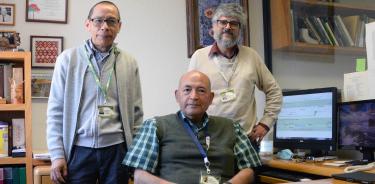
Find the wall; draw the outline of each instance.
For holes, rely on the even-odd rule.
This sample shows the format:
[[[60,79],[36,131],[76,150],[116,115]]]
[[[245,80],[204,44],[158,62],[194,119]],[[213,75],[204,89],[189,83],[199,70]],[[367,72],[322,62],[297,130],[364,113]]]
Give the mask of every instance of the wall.
[[[116,40],[119,44],[119,47],[127,51],[137,58],[140,70],[143,94],[143,101],[145,118],[149,118],[155,115],[160,115],[175,112],[178,107],[175,102],[174,97],[174,90],[177,85],[179,76],[186,70],[189,59],[187,56],[186,8],[184,0],[159,0],[155,1],[147,0],[113,0],[119,7],[123,23],[122,28]],[[68,24],[57,24],[47,23],[25,22],[25,0],[5,0],[4,3],[12,3],[16,4],[16,26],[1,27],[0,29],[20,31],[22,49],[29,50],[30,40],[30,35],[57,36],[64,36],[64,48],[69,48],[82,44],[89,36],[84,27],[84,21],[87,15],[89,8],[97,1],[83,1],[69,0],[68,13]],[[34,150],[46,150],[45,132],[46,126],[45,127],[47,99],[32,99],[33,147]],[[251,45],[263,55],[263,30],[261,0],[249,0],[251,29],[250,33]],[[47,70],[33,69],[34,72],[48,73],[53,71]],[[262,94],[257,93],[258,98],[263,98]],[[257,104],[261,108],[263,103]]]

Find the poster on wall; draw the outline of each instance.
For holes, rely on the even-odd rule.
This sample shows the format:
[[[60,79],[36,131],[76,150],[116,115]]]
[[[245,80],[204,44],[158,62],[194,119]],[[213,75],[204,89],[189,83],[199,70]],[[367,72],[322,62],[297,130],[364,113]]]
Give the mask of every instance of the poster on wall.
[[[10,4],[0,3],[0,25],[5,25],[14,26],[15,24],[15,4]]]
[[[55,36],[31,36],[30,41],[30,45],[32,56],[32,67],[45,68],[53,68],[55,64],[58,55],[62,52],[63,48],[63,37]]]
[[[216,7],[223,3],[236,3],[242,6],[245,14],[247,18],[249,17],[248,12],[248,0],[186,0],[187,14],[187,29],[188,41],[187,39],[188,47],[188,58],[198,49],[210,45],[215,42],[214,41],[212,27],[212,18],[216,9]],[[241,26],[241,43],[244,45],[249,46],[249,29],[248,25],[243,25],[245,26]]]
[[[67,14],[68,0],[27,0],[26,5],[26,21],[29,22],[40,22],[59,23],[66,24],[67,22]]]
[[[31,84],[32,98],[48,98],[50,92],[50,88],[52,79],[52,73],[33,73],[31,78]]]

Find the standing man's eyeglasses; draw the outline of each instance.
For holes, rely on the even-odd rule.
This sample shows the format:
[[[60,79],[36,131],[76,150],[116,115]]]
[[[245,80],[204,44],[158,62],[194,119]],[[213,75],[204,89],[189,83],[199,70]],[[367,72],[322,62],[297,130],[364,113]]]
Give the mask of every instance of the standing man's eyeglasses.
[[[115,18],[104,19],[100,18],[93,18],[89,20],[92,21],[94,25],[94,26],[99,27],[101,27],[104,23],[105,22],[106,22],[108,26],[112,27],[117,25],[118,23],[119,25],[120,20]]]
[[[221,20],[217,20],[217,24],[222,27],[224,27],[228,25],[229,24],[231,28],[239,28],[241,24],[239,23],[241,22],[235,21]]]

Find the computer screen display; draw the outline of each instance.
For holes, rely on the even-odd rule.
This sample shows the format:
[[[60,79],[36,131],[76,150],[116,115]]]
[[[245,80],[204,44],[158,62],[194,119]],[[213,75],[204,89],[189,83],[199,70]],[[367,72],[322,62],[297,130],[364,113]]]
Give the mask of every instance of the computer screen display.
[[[375,148],[375,99],[371,100],[367,100],[347,102],[341,103],[338,108],[339,114],[338,123],[339,131],[339,135],[338,139],[339,143],[339,147],[343,149],[355,149],[359,150],[364,151],[368,150],[372,155]]]
[[[283,105],[274,129],[274,147],[294,149],[309,149],[330,151],[335,150],[336,144],[336,121],[337,115],[336,108],[337,92],[336,88],[319,88],[317,89],[299,90],[284,92],[283,95]]]

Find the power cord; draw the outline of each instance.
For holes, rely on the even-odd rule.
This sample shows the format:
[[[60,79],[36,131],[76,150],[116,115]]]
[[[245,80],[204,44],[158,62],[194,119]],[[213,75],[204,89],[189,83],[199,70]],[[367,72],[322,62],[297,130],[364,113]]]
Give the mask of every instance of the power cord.
[[[371,162],[373,163],[370,163],[366,165],[365,165],[349,166],[344,169],[345,174],[346,173],[350,173],[360,171],[370,170],[374,168],[375,168],[375,162]]]

